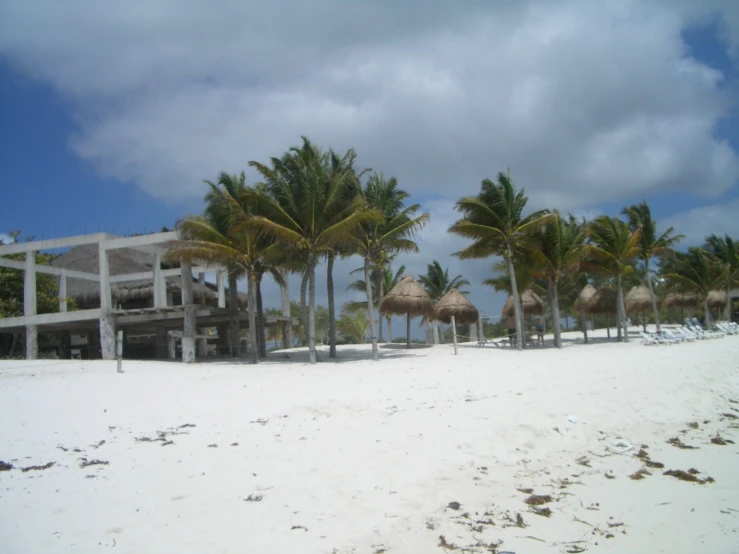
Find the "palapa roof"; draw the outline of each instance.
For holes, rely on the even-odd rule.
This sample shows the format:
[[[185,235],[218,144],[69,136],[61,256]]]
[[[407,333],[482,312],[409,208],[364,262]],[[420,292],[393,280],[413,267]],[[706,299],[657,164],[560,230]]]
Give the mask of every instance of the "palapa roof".
[[[627,312],[643,312],[652,309],[651,296],[648,288],[642,284],[631,288],[625,298],[625,306]]]
[[[434,310],[434,306],[428,294],[411,275],[406,275],[384,297],[381,302],[379,308],[380,313],[385,314],[406,315],[404,314],[432,316]]]
[[[667,308],[671,308],[673,307],[678,308],[695,307],[698,302],[697,297],[692,293],[683,293],[675,292],[667,295],[663,303],[663,307]]]
[[[477,321],[479,317],[479,312],[464,294],[455,288],[446,293],[436,304],[434,312],[434,319],[447,323],[451,323],[451,317],[454,316],[457,323],[473,323]]]
[[[154,255],[133,249],[123,248],[108,251],[109,272],[111,276],[133,273],[153,271]],[[89,244],[72,248],[52,261],[50,265],[57,267],[95,274],[99,274],[99,256],[97,244]],[[117,302],[153,297],[153,279],[111,283],[112,298]],[[71,278],[67,278],[67,296],[83,302],[99,301],[100,293],[100,286],[98,282]],[[197,299],[201,298],[212,299],[218,296],[206,286],[193,281],[193,296]],[[165,277],[167,291],[181,293],[181,277]],[[162,266],[165,268],[169,266],[163,260]]]
[[[727,297],[725,291],[711,290],[713,291],[709,291],[707,299],[709,307],[712,309],[717,309],[725,307],[727,302]]]
[[[543,300],[534,292],[530,288],[523,291],[520,299],[524,315],[543,315],[545,311],[545,306]],[[502,317],[509,317],[514,315],[513,298],[510,295],[502,310]]]
[[[573,304],[573,310],[577,312],[580,310],[580,305],[584,306],[583,307],[583,311],[587,312],[587,307],[589,303],[591,303],[593,298],[597,291],[593,285],[587,284],[581,291],[577,298]]]
[[[617,295],[616,291],[609,285],[603,285],[597,290],[588,303],[584,305],[585,311],[590,314],[616,314]]]

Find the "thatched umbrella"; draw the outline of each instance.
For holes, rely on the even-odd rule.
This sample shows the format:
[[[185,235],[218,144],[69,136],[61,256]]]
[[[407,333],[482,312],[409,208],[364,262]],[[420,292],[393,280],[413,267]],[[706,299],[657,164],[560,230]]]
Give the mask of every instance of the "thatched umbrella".
[[[542,299],[534,292],[530,288],[523,291],[521,298],[521,305],[525,316],[526,315],[543,315],[545,312],[545,305]],[[502,317],[506,318],[514,315],[513,299],[510,295],[502,310]]]
[[[479,312],[463,293],[455,288],[446,293],[436,304],[434,312],[434,319],[447,323],[452,323],[455,355],[457,353],[457,344],[456,321],[463,323],[475,323],[479,317]]]
[[[727,298],[726,292],[717,290],[710,290],[708,294],[707,300],[709,308],[713,310],[719,310],[726,306]]]
[[[693,307],[697,306],[698,301],[696,296],[691,293],[669,293],[666,297],[662,305],[666,308],[679,307],[677,308]]]
[[[585,344],[588,344],[588,339],[587,328],[585,319],[585,315],[587,312],[586,307],[592,300],[597,291],[593,285],[588,284],[581,290],[573,304],[573,312],[579,312],[581,321],[583,335]]]
[[[410,344],[411,316],[431,316],[434,311],[434,306],[428,294],[411,275],[406,275],[384,297],[380,304],[379,309],[380,313],[386,315],[406,315],[407,319],[407,348],[410,348]]]
[[[642,284],[631,288],[625,298],[625,306],[627,312],[643,312],[652,308],[651,300],[651,296],[648,288]]]
[[[596,292],[592,297],[590,301],[585,307],[586,311],[591,314],[603,314],[612,315],[616,313],[617,309],[617,293],[611,286],[603,285]]]

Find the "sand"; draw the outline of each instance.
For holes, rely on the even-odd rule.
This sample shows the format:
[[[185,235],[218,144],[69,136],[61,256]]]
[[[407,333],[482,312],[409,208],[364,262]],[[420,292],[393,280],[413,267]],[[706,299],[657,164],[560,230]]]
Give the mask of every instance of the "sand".
[[[233,363],[190,364],[125,361],[123,374],[115,374],[115,362],[0,361],[0,459],[15,467],[0,473],[0,550],[4,553],[143,553],[422,553],[443,551],[541,553],[564,552],[739,553],[739,336],[695,343],[650,347],[604,341],[583,347],[573,333],[562,351],[550,348],[516,352],[464,344],[456,357],[449,345],[418,349],[381,348],[382,361],[371,362],[368,347],[340,347],[338,362],[308,366],[305,352],[291,351],[289,360],[278,353],[257,367]],[[692,469],[702,482],[686,482],[663,472]],[[621,455],[608,450],[620,440],[635,447]],[[51,463],[52,467],[23,472],[20,468]],[[637,481],[628,477],[646,468],[650,473]],[[667,443],[674,437],[691,450]]]

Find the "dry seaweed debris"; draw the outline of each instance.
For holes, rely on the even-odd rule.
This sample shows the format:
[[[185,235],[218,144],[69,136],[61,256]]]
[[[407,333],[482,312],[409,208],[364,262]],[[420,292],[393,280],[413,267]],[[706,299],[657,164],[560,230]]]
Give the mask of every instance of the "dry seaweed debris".
[[[701,473],[697,470],[692,468],[687,471],[681,470],[667,470],[662,474],[672,476],[680,480],[701,484],[712,483],[716,481],[709,476],[703,479],[697,478],[699,477],[695,476]]]
[[[734,444],[734,441],[722,437],[717,433],[718,434],[709,441],[713,444],[720,445]]]
[[[644,479],[646,475],[647,476],[651,475],[651,473],[645,468],[643,468],[630,475],[629,478],[633,480],[639,480]]]
[[[440,541],[438,546],[445,549],[446,550],[459,550],[459,547],[453,543],[448,543],[444,535],[440,535],[439,537],[439,541]]]
[[[544,507],[540,508],[535,506],[532,506],[532,511],[536,514],[545,517],[551,517],[552,513],[551,509],[547,508],[549,507]]]
[[[14,466],[11,464],[0,460],[0,471],[8,471],[12,469],[13,469]]]
[[[55,462],[48,462],[47,464],[41,465],[29,466],[21,469],[22,472],[26,472],[34,470],[45,470],[50,468],[55,465]]]
[[[553,498],[549,495],[532,495],[523,501],[527,504],[531,506],[536,506],[541,505],[552,502]]]
[[[83,468],[90,466],[97,465],[109,465],[109,461],[97,460],[98,459],[90,460],[89,461],[85,458],[81,458],[80,461],[80,467]]]
[[[689,428],[694,429],[694,430],[699,428],[699,423],[697,422],[691,422],[687,424]]]
[[[678,448],[683,449],[697,449],[698,447],[687,445],[682,442],[679,437],[673,437],[668,440],[667,443]]]

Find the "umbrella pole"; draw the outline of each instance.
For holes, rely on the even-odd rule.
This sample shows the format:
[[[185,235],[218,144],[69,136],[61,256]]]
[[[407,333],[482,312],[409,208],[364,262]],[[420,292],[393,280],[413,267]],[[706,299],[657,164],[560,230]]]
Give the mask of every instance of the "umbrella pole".
[[[410,312],[408,312],[407,315],[407,349],[410,349],[411,337],[411,321]]]
[[[456,326],[455,317],[451,315],[451,319],[453,334],[454,352],[456,356],[458,352],[457,349],[457,337]]]

